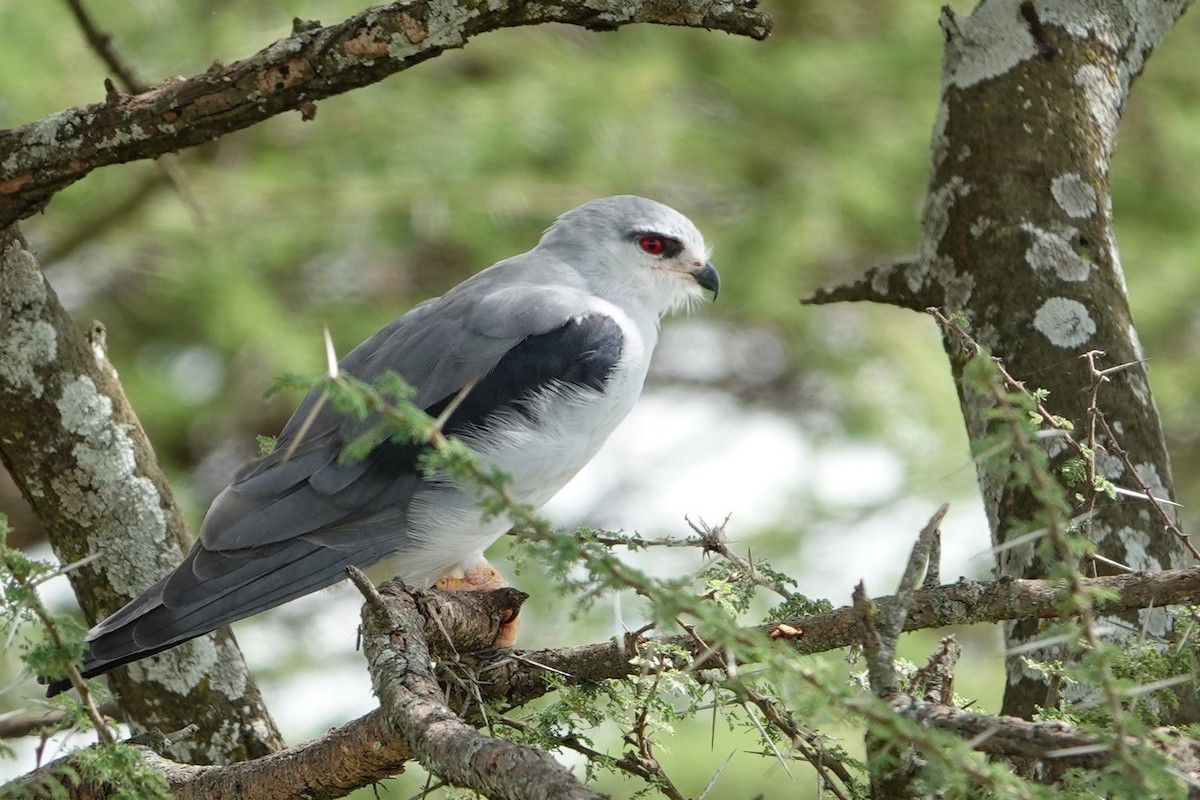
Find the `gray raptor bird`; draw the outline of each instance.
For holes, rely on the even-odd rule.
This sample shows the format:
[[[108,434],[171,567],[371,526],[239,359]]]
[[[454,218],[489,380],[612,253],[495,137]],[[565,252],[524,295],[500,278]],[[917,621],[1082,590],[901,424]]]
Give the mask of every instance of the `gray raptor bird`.
[[[536,507],[546,502],[585,465],[632,407],[642,390],[662,315],[697,303],[706,288],[716,295],[720,283],[701,235],[689,220],[671,208],[638,196],[618,196],[591,201],[560,216],[532,250],[498,263],[397,318],[341,360],[340,370],[368,382],[393,369],[417,390],[413,402],[436,418],[470,385],[444,425],[444,433],[461,438],[481,460],[511,475],[510,491],[517,500]],[[90,631],[82,675],[96,676],[341,580],[348,565],[364,568],[393,556],[398,576],[409,585],[426,587],[448,577],[486,585],[476,574],[494,574],[482,554],[510,525],[502,518],[485,519],[463,490],[446,476],[424,475],[418,464],[422,446],[384,441],[359,462],[339,461],[343,449],[370,425],[338,414],[313,391],[305,398],[280,435],[272,454],[244,465],[210,507],[195,545],[177,568]],[[69,687],[65,680],[50,684],[51,695]]]

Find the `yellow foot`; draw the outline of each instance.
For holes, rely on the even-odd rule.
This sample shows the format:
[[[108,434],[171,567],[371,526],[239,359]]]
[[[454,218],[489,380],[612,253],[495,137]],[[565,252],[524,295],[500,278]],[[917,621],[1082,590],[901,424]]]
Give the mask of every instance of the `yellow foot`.
[[[486,561],[482,561],[480,564],[465,571],[459,576],[452,575],[443,577],[436,582],[437,588],[449,591],[472,591],[477,592],[492,591],[509,586],[499,572]],[[509,649],[515,645],[519,626],[518,611],[513,610],[508,617],[501,620],[500,627],[493,645],[497,648]]]

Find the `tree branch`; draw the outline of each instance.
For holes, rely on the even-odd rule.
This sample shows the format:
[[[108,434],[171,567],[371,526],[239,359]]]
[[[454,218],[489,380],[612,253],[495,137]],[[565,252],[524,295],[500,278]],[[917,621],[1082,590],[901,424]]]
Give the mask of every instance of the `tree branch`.
[[[1072,588],[1064,581],[1031,580],[965,581],[917,590],[904,624],[905,631],[1010,620],[1058,618]],[[488,668],[486,698],[504,698],[509,706],[519,706],[548,692],[544,678],[546,672],[565,673],[573,683],[590,683],[633,675],[641,668],[629,663],[628,645],[612,641],[567,648],[519,653]],[[1200,567],[1148,573],[1144,572],[1084,579],[1082,586],[1099,597],[1094,608],[1102,614],[1200,601]],[[780,636],[776,640],[805,655],[837,649],[860,642],[859,612],[848,606],[836,610],[757,626],[750,629],[768,635],[782,624],[803,631],[801,636]],[[705,648],[688,635],[654,639],[683,649],[695,658],[706,657]],[[898,601],[890,595],[873,601],[881,610]]]
[[[200,144],[287,111],[301,109],[307,118],[314,112],[313,102],[379,81],[450,49],[463,47],[469,39],[487,31],[552,22],[567,23],[597,30],[610,30],[630,23],[651,23],[713,29],[763,39],[772,25],[768,16],[753,12],[757,0],[689,0],[556,0],[549,2],[480,3],[469,0],[405,1],[368,9],[338,24],[325,27],[298,24],[292,35],[231,66],[215,62],[207,72],[185,79],[173,79],[138,95],[126,95],[111,90],[103,103],[61,111],[21,127],[0,133],[0,229],[41,210],[55,193],[99,167],[157,156]]]
[[[399,583],[386,583],[376,592],[361,572],[348,570],[352,579],[368,599],[363,611],[363,650],[367,658],[375,691],[388,724],[403,737],[423,766],[451,784],[468,787],[488,797],[521,800],[563,799],[598,800],[601,796],[587,789],[546,751],[484,736],[456,716],[446,703],[435,675],[423,632],[426,621],[412,595]]]
[[[870,689],[880,698],[887,700],[899,693],[895,661],[897,645],[918,585],[927,568],[931,546],[938,533],[938,527],[950,507],[944,502],[920,533],[911,553],[892,604],[877,605],[867,598],[864,582],[860,581],[853,591],[853,608],[859,616],[864,656],[867,662]],[[919,772],[915,750],[910,743],[879,735],[873,730],[868,730],[865,739],[867,757],[873,796],[901,799],[917,795],[916,778]]]
[[[925,277],[925,270],[918,260],[873,266],[862,277],[848,282],[820,288],[801,301],[807,305],[825,305],[840,302],[873,302],[901,307],[916,311],[922,311],[932,305],[937,306],[943,303],[943,296],[933,291]]]
[[[438,696],[427,699],[384,681],[391,711],[376,710],[309,742],[244,763],[218,767],[178,764],[146,750],[148,764],[164,771],[178,800],[287,800],[301,794],[314,800],[331,800],[398,772],[418,753],[408,745],[399,722],[392,724],[398,694],[410,692],[409,704],[422,703],[434,718],[430,728],[450,727],[452,737],[470,732],[461,720],[444,721],[451,712]],[[628,677],[646,668],[631,663],[629,650],[613,641],[559,649],[511,653],[481,669],[477,686],[482,701],[500,700],[510,709],[554,691],[549,674],[578,685]],[[1065,582],[1018,580],[965,581],[916,591],[904,627],[911,630],[1029,617],[1055,618],[1070,589]],[[419,607],[424,633],[439,661],[463,657],[493,641],[515,597],[502,590],[493,593],[417,592],[410,596],[394,584],[384,584],[380,592],[389,608],[400,602],[408,621],[400,636],[411,636],[416,611]],[[1016,718],[984,716],[903,695],[892,696],[892,709],[914,720],[971,739],[978,750],[999,755],[1024,756],[1098,744],[1098,739],[1059,723],[1029,723]],[[1084,586],[1114,598],[1096,605],[1106,613],[1137,607],[1200,602],[1200,569],[1196,568],[1085,579]],[[858,640],[860,613],[851,607],[784,622],[805,632],[799,638],[781,637],[778,641],[806,654],[841,648]],[[385,652],[385,633],[371,632],[376,672],[405,657],[393,642],[391,655]],[[704,646],[693,637],[683,636],[661,640],[686,649],[694,657],[704,656]],[[1106,762],[1109,756],[1099,749],[1063,758],[1080,766]],[[898,601],[893,596],[873,600],[882,609]],[[779,622],[750,629],[767,635]],[[428,676],[419,677],[423,690],[430,688]],[[447,756],[441,752],[432,764],[441,764]],[[426,738],[421,747],[440,746]]]
[[[118,79],[125,90],[134,93],[140,93],[150,90],[150,86],[137,77],[132,67],[117,50],[113,43],[113,37],[101,29],[84,7],[81,0],[65,0],[77,23],[80,27],[88,44],[98,56]]]

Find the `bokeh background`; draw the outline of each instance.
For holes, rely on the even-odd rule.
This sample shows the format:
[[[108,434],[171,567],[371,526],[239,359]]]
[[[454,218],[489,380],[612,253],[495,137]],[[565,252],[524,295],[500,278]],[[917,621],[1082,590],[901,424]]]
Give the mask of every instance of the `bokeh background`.
[[[802,307],[808,293],[915,251],[940,79],[939,1],[803,3],[763,0],[777,27],[766,43],[699,31],[643,26],[601,34],[558,25],[493,33],[377,85],[320,103],[315,121],[291,113],[182,155],[183,192],[147,162],[104,168],[57,196],[43,214],[22,224],[60,296],[82,326],[97,318],[108,328],[109,354],[194,525],[237,465],[255,452],[255,434],[278,432],[298,397],[262,395],[279,373],[319,373],[324,322],[343,353],[396,315],[500,258],[528,249],[556,214],[596,196],[636,192],[676,206],[705,231],[724,281],[720,302],[667,324],[644,400],[601,457],[547,508],[555,522],[637,530],[649,536],[688,534],[686,516],[727,524],[736,545],[796,577],[803,592],[842,605],[860,577],[876,595],[890,592],[915,533],[939,503],[950,500],[942,578],[989,575],[988,538],[949,371],[931,320],[886,306]],[[1200,21],[1186,16],[1147,65],[1124,120],[1113,172],[1114,209],[1134,313],[1169,442],[1185,520],[1195,523],[1200,375],[1192,366],[1200,341],[1197,213],[1200,209]],[[290,741],[312,737],[373,707],[366,672],[353,647],[358,601],[347,591],[328,591],[238,625],[238,636]],[[152,83],[241,58],[287,34],[293,17],[332,23],[362,9],[350,0],[176,3],[163,0],[91,0],[89,8],[142,78]],[[87,48],[64,3],[0,0],[0,128],[18,126],[59,109],[102,100],[105,69]],[[662,760],[685,792],[697,795],[731,752],[711,797],[815,797],[811,775],[753,754],[762,744],[704,720],[677,729]],[[638,623],[637,603],[617,595],[578,619],[532,567],[513,577],[500,544],[494,561],[533,596],[523,616],[522,646],[541,647],[592,641]],[[956,689],[986,711],[997,708],[1003,681],[998,632],[982,626],[958,632],[967,652]],[[0,510],[11,518],[15,540],[49,554],[7,476],[0,478]],[[0,709],[37,708],[38,688],[20,679],[10,654]],[[672,575],[704,568],[700,554],[672,550],[643,557],[643,565]],[[420,790],[425,778],[417,768],[379,787],[380,796],[405,798]],[[924,659],[936,634],[908,638],[909,657]],[[27,748],[0,770],[13,775],[33,766]],[[600,788],[626,797],[639,786],[605,778]],[[51,601],[70,609],[66,586],[48,587]]]

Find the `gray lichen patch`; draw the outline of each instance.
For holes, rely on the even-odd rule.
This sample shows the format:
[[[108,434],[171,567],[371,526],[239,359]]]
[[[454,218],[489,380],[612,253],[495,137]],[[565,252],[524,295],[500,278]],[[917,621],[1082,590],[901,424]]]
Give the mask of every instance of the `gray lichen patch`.
[[[1111,74],[1096,64],[1085,64],[1076,71],[1074,78],[1076,85],[1082,90],[1086,108],[1096,125],[1102,145],[1095,165],[1100,174],[1107,174],[1109,157],[1115,145],[1117,129],[1124,96],[1116,84],[1115,79]]]
[[[1033,240],[1025,254],[1026,262],[1038,272],[1052,272],[1061,280],[1069,282],[1085,281],[1091,277],[1094,265],[1090,261],[1078,254],[1064,236],[1057,233],[1044,230],[1030,223],[1022,223],[1021,228],[1032,236]],[[1075,230],[1067,230],[1067,234],[1077,234]]]
[[[241,739],[241,729],[233,720],[224,720],[220,725],[209,737],[209,744],[204,753],[204,760],[208,763],[221,763],[226,754],[235,751]],[[183,754],[173,753],[177,758]]]
[[[1016,2],[991,2],[981,4],[966,18],[957,18],[952,24],[943,17],[943,26],[948,39],[944,64],[946,82],[962,89],[1004,74],[1020,63],[1037,55],[1036,45],[1027,27],[1020,25]]]
[[[971,186],[960,176],[953,176],[938,188],[930,191],[926,199],[922,215],[925,234],[920,247],[917,262],[914,267],[905,271],[905,278],[911,292],[916,293],[932,280],[944,285],[956,275],[952,259],[938,255],[940,244],[949,227],[952,209],[958,200],[971,194]]]
[[[130,676],[138,683],[155,682],[177,695],[187,695],[218,666],[218,650],[211,634],[184,643],[158,654],[129,664]]]
[[[1169,499],[1170,495],[1156,465],[1150,462],[1141,462],[1134,465],[1135,472],[1140,482],[1144,485],[1151,496],[1161,499]],[[1164,504],[1164,509],[1173,523],[1178,523],[1178,512],[1175,506]]]
[[[1161,0],[1157,2],[1130,2],[1126,0],[1106,3],[1105,13],[1096,13],[1091,5],[1071,0],[1044,0],[1039,5],[1044,23],[1061,26],[1076,38],[1092,38],[1112,51],[1123,55],[1116,71],[1123,93],[1127,92],[1130,81],[1141,71],[1146,55],[1161,42],[1188,4],[1185,0]]]
[[[1051,183],[1051,193],[1058,205],[1070,218],[1083,219],[1093,216],[1098,209],[1097,191],[1078,174],[1071,172],[1057,176]]]
[[[2,329],[4,335],[0,339],[0,385],[11,391],[28,392],[33,398],[41,398],[45,389],[38,375],[39,369],[53,362],[57,357],[57,335],[52,325],[44,320],[31,320],[19,319]]]
[[[53,154],[67,148],[80,146],[80,130],[92,120],[75,107],[47,115],[19,129],[20,137],[13,147],[10,154],[0,165],[0,181],[9,178],[21,172],[29,164],[52,160]]]
[[[158,490],[149,478],[137,475],[135,446],[127,431],[114,419],[112,400],[98,391],[90,376],[78,376],[66,382],[56,404],[63,428],[77,440],[72,450],[76,465],[72,474],[59,481],[58,490],[74,500],[67,504],[81,527],[89,528],[88,545],[90,552],[102,553],[101,566],[114,590],[126,596],[134,597],[173,566],[166,518]]]
[[[1097,451],[1096,456],[1096,466],[1102,475],[1115,482],[1119,482],[1125,473],[1125,464],[1123,459],[1103,449]]]
[[[1034,315],[1034,327],[1054,345],[1063,348],[1074,348],[1083,345],[1095,335],[1097,328],[1096,324],[1083,304],[1075,300],[1062,297],[1051,297],[1045,301]]]
[[[416,36],[409,32],[395,34],[389,39],[388,54],[392,59],[399,61],[406,60],[418,52],[431,49],[438,50],[463,46],[466,40],[465,28],[468,21],[476,16],[478,12],[463,8],[459,3],[436,0],[429,4],[422,31],[424,35]]]
[[[0,298],[4,309],[18,310],[27,307],[42,307],[48,296],[47,284],[33,253],[22,246],[18,237],[10,237],[4,250],[0,255],[3,264],[4,280],[0,285]]]
[[[247,671],[241,653],[234,645],[231,638],[227,637],[216,641],[217,660],[210,674],[210,689],[223,695],[231,700],[237,700],[245,694],[247,679]]]
[[[1161,561],[1149,552],[1152,548],[1152,539],[1145,531],[1129,526],[1123,526],[1116,530],[1101,530],[1097,537],[1097,543],[1104,544],[1115,535],[1115,542],[1119,550],[1124,553],[1123,565],[1134,571],[1148,570],[1157,571],[1162,569]]]

